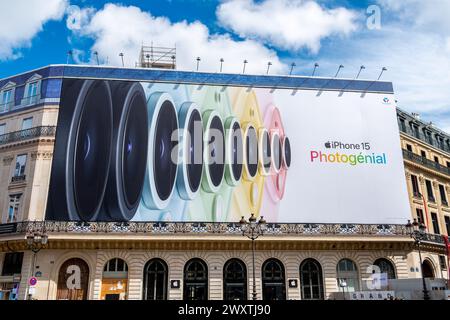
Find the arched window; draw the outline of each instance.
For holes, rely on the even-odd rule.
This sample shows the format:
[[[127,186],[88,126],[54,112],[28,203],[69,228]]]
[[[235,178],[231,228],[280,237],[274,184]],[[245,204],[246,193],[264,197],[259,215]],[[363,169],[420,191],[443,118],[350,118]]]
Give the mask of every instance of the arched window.
[[[270,259],[265,261],[262,267],[262,275],[263,297],[264,300],[286,300],[285,279],[285,273],[283,264],[279,260],[275,259]]]
[[[224,300],[247,300],[247,273],[245,264],[241,260],[237,259],[230,259],[225,263],[223,272],[224,282]]]
[[[128,270],[128,266],[126,262],[122,259],[118,258],[113,258],[106,263],[103,270],[101,291],[100,298],[102,300],[123,300],[127,299]]]
[[[128,272],[128,268],[127,264],[123,259],[117,258],[113,258],[106,263],[104,267],[104,272]]]
[[[319,262],[313,259],[306,259],[301,263],[300,268],[300,274],[301,294],[303,300],[317,300],[324,299],[323,281],[322,274],[322,270],[321,266]]]
[[[390,279],[396,279],[395,269],[392,263],[388,260],[384,258],[378,258],[374,263],[374,265],[380,268],[380,273],[386,273],[389,280]]]
[[[337,278],[339,289],[344,292],[350,292],[359,291],[360,286],[359,285],[359,277],[358,270],[356,264],[352,261],[348,259],[343,259],[338,262],[337,268]]]
[[[184,271],[184,300],[208,300],[208,272],[206,263],[202,259],[195,258],[188,261],[185,266]]]
[[[168,269],[167,265],[163,260],[159,259],[153,259],[148,261],[144,267],[144,274],[143,297],[144,300],[167,300],[168,276]]]
[[[422,265],[422,269],[423,277],[426,278],[432,278],[436,277],[434,275],[433,267],[432,263],[428,260],[427,259],[423,261]]]

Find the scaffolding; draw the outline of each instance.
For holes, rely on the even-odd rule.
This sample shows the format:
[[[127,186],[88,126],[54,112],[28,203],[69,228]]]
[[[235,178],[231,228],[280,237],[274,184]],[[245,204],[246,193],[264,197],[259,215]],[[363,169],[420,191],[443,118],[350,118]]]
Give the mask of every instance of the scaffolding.
[[[146,68],[153,68],[172,69],[176,69],[176,48],[156,47],[152,45],[150,46],[142,45],[140,54],[139,61],[136,65],[137,67]]]

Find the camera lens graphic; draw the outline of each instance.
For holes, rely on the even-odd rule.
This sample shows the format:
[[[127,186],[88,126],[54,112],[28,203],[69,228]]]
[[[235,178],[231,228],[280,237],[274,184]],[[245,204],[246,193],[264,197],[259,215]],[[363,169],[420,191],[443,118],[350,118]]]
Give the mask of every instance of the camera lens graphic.
[[[114,221],[128,221],[133,217],[137,209],[141,196],[144,180],[147,159],[148,131],[148,118],[145,94],[141,85],[137,83],[112,82],[111,85],[113,100],[113,115],[114,126],[113,151],[111,159],[111,166],[109,175],[107,191],[105,199],[105,206],[108,217],[104,217]]]
[[[99,213],[105,193],[108,176],[112,146],[113,123],[112,118],[112,100],[109,85],[104,81],[85,81],[81,89],[77,99],[70,127],[66,163],[67,180],[66,185],[66,193],[69,218],[73,220],[82,220],[86,221],[95,220]]]
[[[203,137],[202,118],[197,104],[190,102],[185,102],[181,107],[179,113],[180,132],[181,160],[178,171],[177,180],[177,187],[180,197],[185,200],[190,200],[194,199],[200,189],[203,170]]]
[[[225,151],[224,128],[221,118],[216,111],[209,110],[203,113],[205,133],[204,132],[205,144],[205,178],[202,182],[202,186],[206,192],[214,193],[218,191],[223,180],[225,168]]]
[[[226,131],[226,145],[227,143],[226,162],[227,165],[226,170],[226,180],[229,186],[236,186],[239,182],[241,178],[243,169],[243,144],[242,131],[239,123],[235,117],[229,117],[226,121],[225,125]]]
[[[270,174],[271,162],[271,156],[272,152],[271,147],[271,143],[268,131],[264,128],[260,129],[259,138],[259,150],[261,150],[260,155],[259,153],[260,157],[259,161],[260,163],[259,169],[260,167],[260,173],[265,176],[269,175]]]
[[[147,105],[148,109],[150,123],[148,145],[148,163],[144,185],[143,200],[145,205],[151,209],[163,209],[167,206],[174,189],[177,173],[177,165],[172,158],[172,153],[177,154],[177,138],[172,139],[172,135],[178,131],[178,123],[177,114],[174,103],[169,94],[161,92],[155,92],[149,97]]]
[[[283,155],[283,165],[285,169],[289,169],[289,168],[291,165],[291,149],[290,142],[289,138],[285,136],[282,143],[283,149],[282,153]]]
[[[275,132],[273,133],[272,134],[271,143],[272,153],[273,157],[272,158],[274,171],[277,173],[280,171],[282,163],[282,148],[279,134]]]
[[[256,129],[252,125],[248,125],[246,131],[245,137],[244,154],[245,159],[246,177],[249,180],[253,180],[256,175],[258,171],[258,138]]]

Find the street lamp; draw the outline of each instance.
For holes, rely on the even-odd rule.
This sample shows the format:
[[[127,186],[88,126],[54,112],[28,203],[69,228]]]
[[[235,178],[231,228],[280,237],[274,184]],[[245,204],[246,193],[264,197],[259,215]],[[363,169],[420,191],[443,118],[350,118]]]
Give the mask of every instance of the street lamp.
[[[248,62],[249,61],[245,60],[243,62],[243,74],[245,74],[246,65]]]
[[[273,64],[269,61],[267,64],[267,70],[266,74],[269,74],[269,70],[271,65]]]
[[[425,239],[426,235],[425,232],[426,226],[422,223],[418,223],[416,219],[414,219],[412,224],[409,219],[407,225],[406,223],[407,232],[409,233],[410,237],[414,239],[416,244],[418,248],[420,264],[422,280],[423,290],[423,299],[426,300],[430,300],[429,292],[427,289],[426,283],[423,271],[423,269],[421,251],[421,242]]]
[[[253,213],[252,213],[247,222],[243,215],[239,222],[242,233],[242,235],[247,237],[252,240],[252,253],[253,275],[253,284],[252,299],[257,300],[256,284],[255,265],[255,251],[256,249],[255,244],[255,240],[260,236],[262,236],[267,227],[266,220],[261,216],[258,222],[256,218]]]
[[[48,236],[44,230],[43,232],[39,232],[37,231],[26,235],[26,242],[27,248],[33,252],[33,258],[31,270],[31,276],[34,276],[34,272],[36,259],[36,254],[47,245],[48,241]],[[29,292],[29,284],[27,280],[27,292]],[[31,300],[31,294],[28,294],[28,299]]]
[[[223,58],[220,58],[220,72],[221,74],[224,60]]]
[[[124,66],[124,53],[120,52],[122,53],[119,53],[119,57],[121,57],[122,65],[123,68]]]

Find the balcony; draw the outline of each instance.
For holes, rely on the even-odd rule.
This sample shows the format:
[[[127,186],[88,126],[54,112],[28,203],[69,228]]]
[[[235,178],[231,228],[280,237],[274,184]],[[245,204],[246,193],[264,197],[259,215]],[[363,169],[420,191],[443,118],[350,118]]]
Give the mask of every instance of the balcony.
[[[30,96],[22,98],[21,103],[21,107],[23,107],[33,105],[39,103],[41,95],[40,94],[38,95]]]
[[[13,176],[11,179],[11,183],[16,183],[25,182],[26,180],[26,175],[16,175],[18,176]]]
[[[432,161],[405,149],[403,149],[403,155],[404,159],[420,164],[430,169],[435,170],[443,174],[448,175],[450,176],[450,168],[443,166],[436,162]]]
[[[9,111],[13,108],[14,104],[14,103],[15,102],[11,101],[6,103],[0,104],[0,114],[3,113],[5,113]]]
[[[51,137],[55,136],[56,132],[56,126],[38,126],[40,127],[35,127],[28,129],[12,132],[6,134],[0,135],[0,146],[3,145],[16,142],[23,141],[39,137]]]

